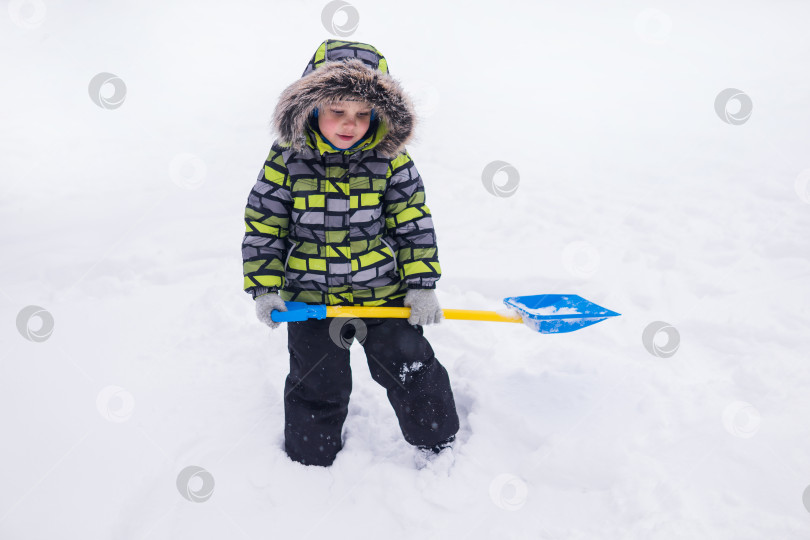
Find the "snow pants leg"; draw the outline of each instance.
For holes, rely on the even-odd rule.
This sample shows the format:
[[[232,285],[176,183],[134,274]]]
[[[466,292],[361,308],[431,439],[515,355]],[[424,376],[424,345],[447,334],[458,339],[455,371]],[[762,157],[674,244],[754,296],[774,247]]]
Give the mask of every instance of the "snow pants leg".
[[[291,459],[305,464],[329,466],[342,448],[342,427],[347,415],[352,383],[349,348],[356,337],[364,348],[372,378],[386,389],[388,399],[394,410],[405,440],[414,445],[433,445],[445,440],[459,430],[459,422],[447,371],[438,361],[420,326],[410,325],[406,319],[383,318],[345,319],[326,319],[288,323],[288,347],[290,354],[290,372],[285,383],[285,449]],[[401,298],[386,305],[403,306]]]
[[[348,347],[341,346],[340,337],[335,341],[330,335],[329,330],[332,318],[321,320],[314,319],[298,322],[288,322],[288,348],[290,356],[290,371],[286,379],[284,399],[285,407],[285,450],[292,460],[308,465],[330,466],[342,446],[341,432],[347,413],[352,380]]]

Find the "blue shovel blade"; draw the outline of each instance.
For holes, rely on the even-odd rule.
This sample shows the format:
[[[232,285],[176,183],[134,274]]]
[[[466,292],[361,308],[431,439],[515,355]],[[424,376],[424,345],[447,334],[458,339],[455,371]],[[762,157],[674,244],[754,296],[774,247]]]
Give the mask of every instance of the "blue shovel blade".
[[[620,314],[588,301],[577,295],[548,294],[505,298],[503,303],[519,312],[525,324],[539,333],[565,333],[577,330]]]

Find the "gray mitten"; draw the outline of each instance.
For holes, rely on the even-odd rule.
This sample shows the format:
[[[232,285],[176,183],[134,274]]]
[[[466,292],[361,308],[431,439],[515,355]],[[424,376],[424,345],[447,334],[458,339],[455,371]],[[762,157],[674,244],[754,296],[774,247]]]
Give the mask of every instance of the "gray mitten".
[[[277,293],[268,293],[255,298],[256,306],[256,313],[259,320],[263,323],[267,324],[271,329],[275,329],[281,325],[281,322],[272,321],[271,314],[273,310],[284,311],[288,311],[285,303]]]
[[[443,314],[436,296],[434,289],[409,289],[404,299],[404,305],[411,308],[411,314],[408,320],[411,325],[426,325],[440,322],[443,318]]]

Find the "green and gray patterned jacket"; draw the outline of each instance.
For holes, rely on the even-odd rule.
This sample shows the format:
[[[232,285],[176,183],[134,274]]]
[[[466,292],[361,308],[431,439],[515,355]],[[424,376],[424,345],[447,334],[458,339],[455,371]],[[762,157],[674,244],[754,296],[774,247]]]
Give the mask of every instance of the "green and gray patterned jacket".
[[[408,288],[434,288],[441,274],[433,222],[425,200],[423,182],[404,146],[412,136],[415,116],[413,106],[399,84],[389,75],[386,59],[372,45],[328,39],[317,49],[302,77],[283,92],[273,115],[273,125],[278,135],[250,194],[245,212],[246,233],[242,244],[244,289],[254,297],[276,291],[284,300],[333,305],[377,305],[403,296]],[[319,132],[312,110],[339,100],[364,100],[370,104],[376,115],[363,139],[350,150],[336,150]]]

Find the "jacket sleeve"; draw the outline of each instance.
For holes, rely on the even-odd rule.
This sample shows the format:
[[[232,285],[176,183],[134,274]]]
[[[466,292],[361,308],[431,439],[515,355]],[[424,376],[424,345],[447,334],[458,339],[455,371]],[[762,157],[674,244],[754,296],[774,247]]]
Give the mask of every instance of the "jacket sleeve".
[[[406,282],[408,288],[433,289],[441,275],[436,238],[430,211],[425,202],[425,194],[423,182],[410,156],[403,152],[391,161],[388,173],[388,184],[384,197],[384,207],[387,233],[397,244],[397,257],[400,279]]]
[[[249,195],[244,217],[246,229],[242,245],[244,284],[244,290],[255,298],[260,295],[277,291],[285,285],[285,259],[291,204],[289,175],[281,153],[281,148],[274,145]]]

